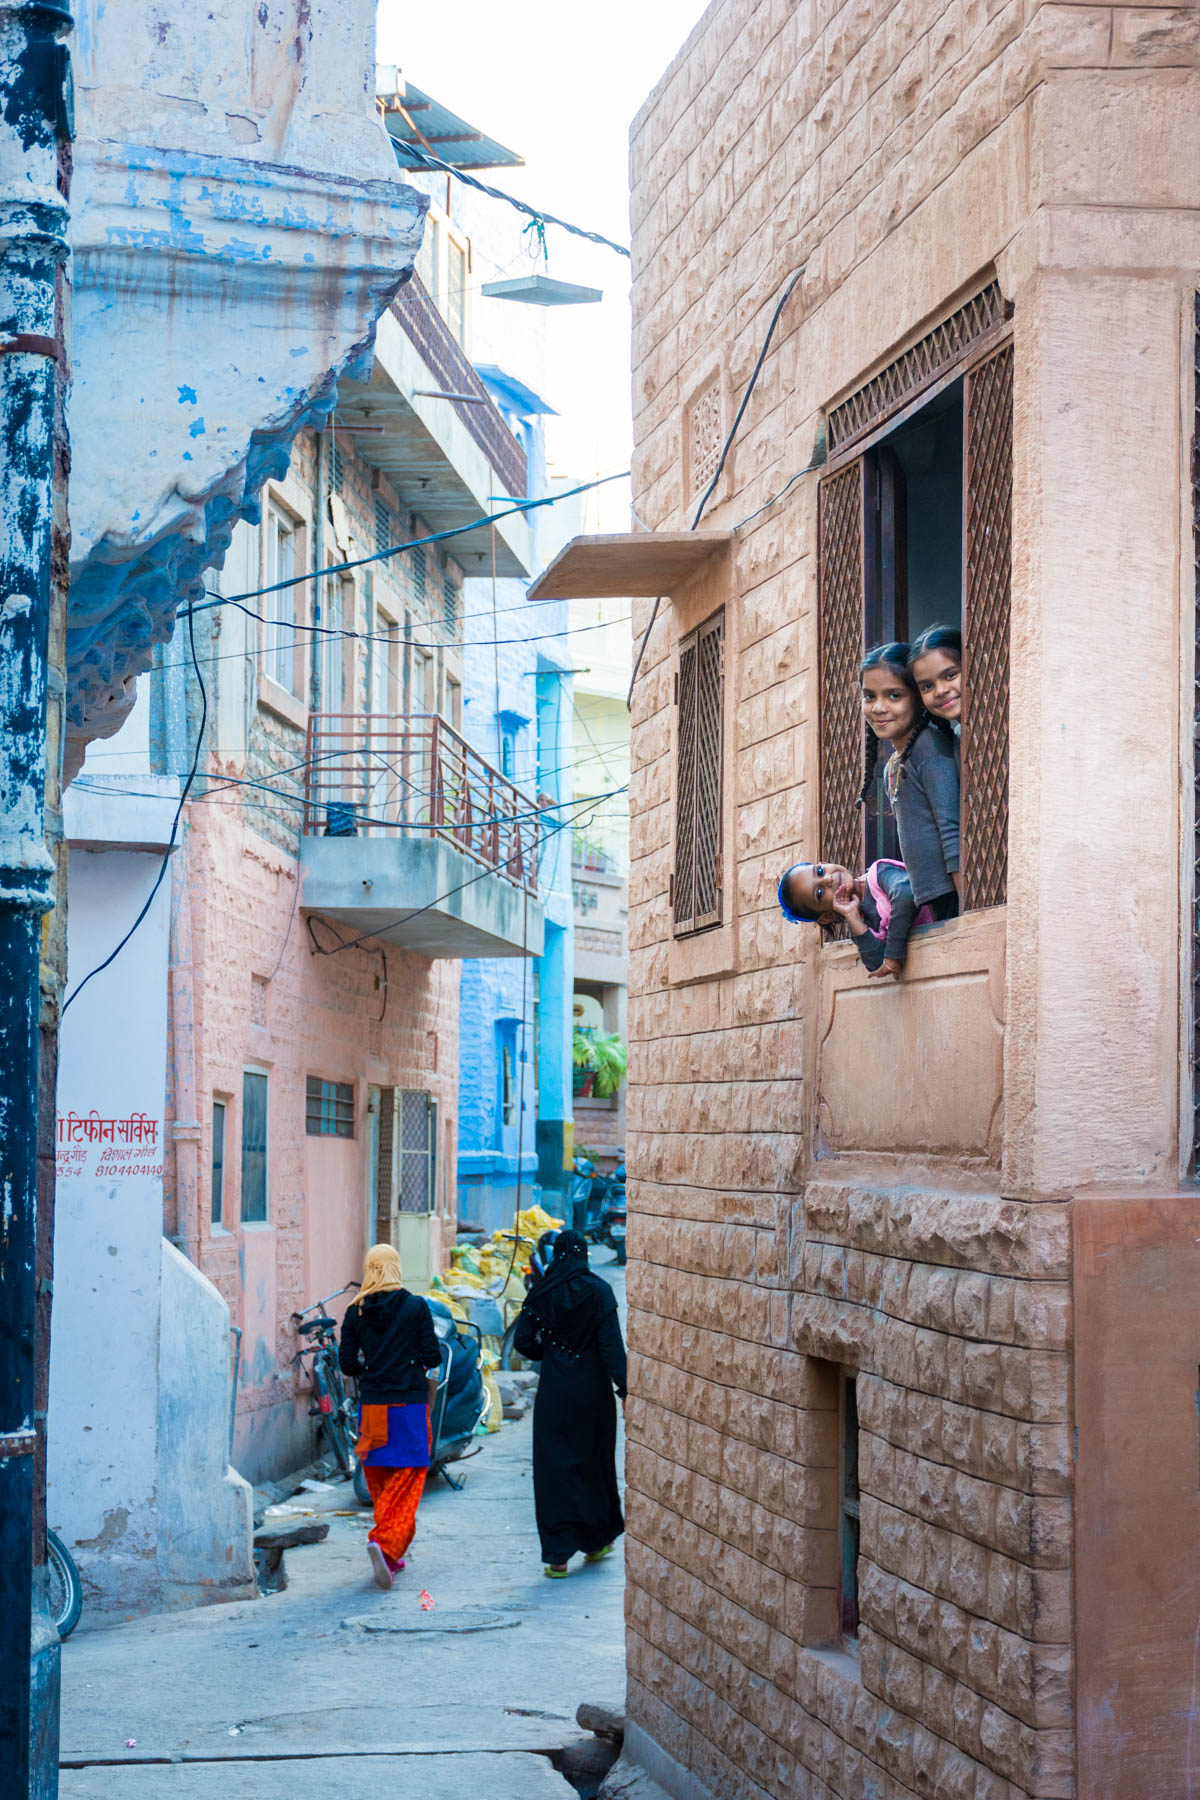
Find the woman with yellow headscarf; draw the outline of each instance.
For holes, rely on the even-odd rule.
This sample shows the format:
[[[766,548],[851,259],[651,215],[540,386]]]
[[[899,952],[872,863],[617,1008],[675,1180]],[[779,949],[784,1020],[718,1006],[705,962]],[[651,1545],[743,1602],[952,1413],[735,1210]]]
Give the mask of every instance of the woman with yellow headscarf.
[[[436,1391],[440,1349],[427,1301],[403,1288],[401,1259],[392,1245],[376,1244],[367,1253],[362,1284],[354,1302],[347,1308],[340,1337],[339,1360],[342,1372],[357,1379],[360,1403],[360,1435],[355,1447],[373,1501],[375,1524],[367,1539],[375,1583],[388,1590],[404,1564],[415,1530],[416,1515],[428,1471],[430,1446],[430,1410]]]

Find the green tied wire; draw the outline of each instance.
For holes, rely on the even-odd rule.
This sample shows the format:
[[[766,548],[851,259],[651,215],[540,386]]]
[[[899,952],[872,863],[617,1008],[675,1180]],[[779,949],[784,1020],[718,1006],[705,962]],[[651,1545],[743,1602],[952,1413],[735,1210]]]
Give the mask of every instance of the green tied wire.
[[[530,247],[531,258],[536,261],[539,251],[543,261],[548,264],[548,255],[545,220],[540,216],[535,214],[523,229],[522,236],[526,237],[531,232],[535,234],[534,240]]]

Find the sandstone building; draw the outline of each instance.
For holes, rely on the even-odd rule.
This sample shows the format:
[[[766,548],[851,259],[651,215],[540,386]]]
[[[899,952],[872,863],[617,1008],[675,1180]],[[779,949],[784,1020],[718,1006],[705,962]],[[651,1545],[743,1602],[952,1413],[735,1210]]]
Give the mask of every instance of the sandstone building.
[[[1192,1792],[1197,1604],[1197,1392],[1200,1198],[1194,1186],[1193,985],[1200,91],[1194,9],[963,1],[715,0],[633,126],[635,509],[647,532],[571,546],[534,593],[636,593],[634,636],[650,633],[634,692],[630,946],[629,1748],[676,1798],[1150,1800]],[[917,937],[900,984],[869,983],[850,945],[783,923],[775,883],[798,857],[864,864],[857,664],[864,645],[962,619],[971,707],[963,744],[963,916]],[[698,530],[693,526],[781,294],[802,267]]]

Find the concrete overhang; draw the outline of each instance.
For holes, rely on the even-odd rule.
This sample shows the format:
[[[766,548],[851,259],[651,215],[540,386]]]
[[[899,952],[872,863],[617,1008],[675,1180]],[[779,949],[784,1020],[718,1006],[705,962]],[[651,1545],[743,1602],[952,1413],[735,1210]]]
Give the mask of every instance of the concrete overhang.
[[[430,958],[540,957],[544,939],[544,909],[538,900],[440,839],[382,836],[372,837],[304,837],[301,841],[301,908],[348,926],[352,935],[369,934],[378,941]]]
[[[733,535],[725,530],[640,532],[578,536],[572,539],[527,590],[529,601],[668,596],[683,587],[712,557],[728,550]]]
[[[122,776],[82,776],[65,789],[63,800],[63,835],[68,846],[92,851],[113,850],[164,853],[171,845],[171,835],[179,805],[180,781],[175,777],[141,774]]]
[[[379,320],[372,372],[367,380],[340,379],[337,422],[353,432],[355,426],[366,427],[354,434],[355,451],[367,465],[379,468],[432,531],[456,529],[504,509],[488,499],[504,490],[500,475],[450,399],[430,397],[429,391],[443,388],[391,310]],[[510,515],[491,528],[485,523],[448,541],[445,548],[469,575],[491,574],[492,533],[494,529],[497,576],[526,578],[533,568],[530,524],[524,516]],[[493,409],[496,429],[508,432],[490,397],[479,403]]]

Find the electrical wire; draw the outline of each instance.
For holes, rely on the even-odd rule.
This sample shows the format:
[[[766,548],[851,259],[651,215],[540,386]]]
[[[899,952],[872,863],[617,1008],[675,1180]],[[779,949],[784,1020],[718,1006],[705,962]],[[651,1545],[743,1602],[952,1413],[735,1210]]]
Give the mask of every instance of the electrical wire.
[[[392,641],[387,633],[361,632],[345,627],[273,618],[245,605],[240,597],[231,597],[219,603],[233,607],[250,618],[281,631],[306,632],[314,636],[333,637],[370,643]],[[478,638],[423,640],[408,639],[406,647],[434,652],[451,648],[486,648],[492,645],[507,646],[535,642],[535,637],[524,635],[505,639]],[[572,635],[577,631],[605,629],[623,621],[617,617],[592,626],[567,627],[555,632],[538,631],[536,638],[555,639]],[[254,654],[253,649],[231,653],[237,655]],[[213,611],[216,601],[198,610]],[[264,647],[268,650],[279,647],[277,643]]]
[[[85,976],[64,1000],[60,1017],[64,1018],[69,1008],[92,979],[110,966],[129,942],[146,917],[162,883],[175,845],[183,810],[199,768],[208,713],[207,693],[195,654],[194,627],[189,614],[188,623],[189,644],[201,699],[201,715],[191,767],[179,797],[167,846],[151,891],[133,923],[111,953]]]
[[[576,226],[545,211],[531,206],[512,195],[486,184],[453,165],[405,140],[392,138],[395,149],[404,151],[420,167],[431,173],[445,173],[492,198],[506,202],[531,220],[536,225],[554,225],[577,237],[611,249],[627,258],[631,255],[629,248],[598,233]]]
[[[378,937],[381,932],[402,924],[407,924],[480,880],[498,873],[496,868],[488,866],[421,907],[398,915],[389,923],[375,927],[339,945],[336,950],[318,949],[317,954],[334,955],[343,950],[355,947],[370,938]],[[544,839],[555,835],[562,830],[571,829],[579,822],[576,816],[557,825],[548,827],[540,834]],[[579,802],[570,802],[569,806],[574,807]]]
[[[702,494],[690,527],[691,532],[697,529],[708,503],[720,480],[728,455],[740,426],[768,353],[776,327],[789,298],[803,277],[806,265],[802,265],[787,282],[775,307],[756,361],[744,390],[735,416],[722,448],[712,477]],[[662,596],[655,597],[649,622],[637,649],[626,704],[631,708],[634,688],[643,657],[656,620]]]
[[[308,570],[280,581],[230,596],[205,589],[210,601],[179,609],[179,616],[210,610],[216,605],[241,602],[261,597],[393,558],[429,544],[436,544],[532,510],[553,504],[613,481],[627,479],[632,471],[626,470],[543,497],[516,502],[498,513],[481,516],[463,525],[430,534],[346,562]]]
[[[211,777],[212,786],[192,798],[193,805],[217,798],[234,787],[250,788],[278,798],[303,803],[300,792],[250,778],[233,776]],[[78,776],[72,785],[79,790],[119,797],[151,799],[162,798],[158,794],[126,787],[111,787],[100,783],[123,778],[118,775],[90,779],[85,775]],[[357,752],[329,751],[300,761],[276,771],[278,778],[301,774],[328,763],[338,756]],[[576,757],[550,768],[543,768],[540,774],[556,776],[568,771],[575,772],[598,760],[604,762],[603,752],[597,743],[595,754]],[[376,776],[387,773],[416,793],[425,795],[425,789],[393,767],[386,759],[381,757]],[[528,770],[508,778],[518,791],[537,782],[539,771],[532,765]],[[627,744],[628,739],[613,739],[606,747],[615,749]],[[536,807],[526,813],[502,815],[502,818],[533,816]],[[589,796],[600,803],[608,797],[606,793]],[[388,824],[392,822],[364,819],[362,822]]]

